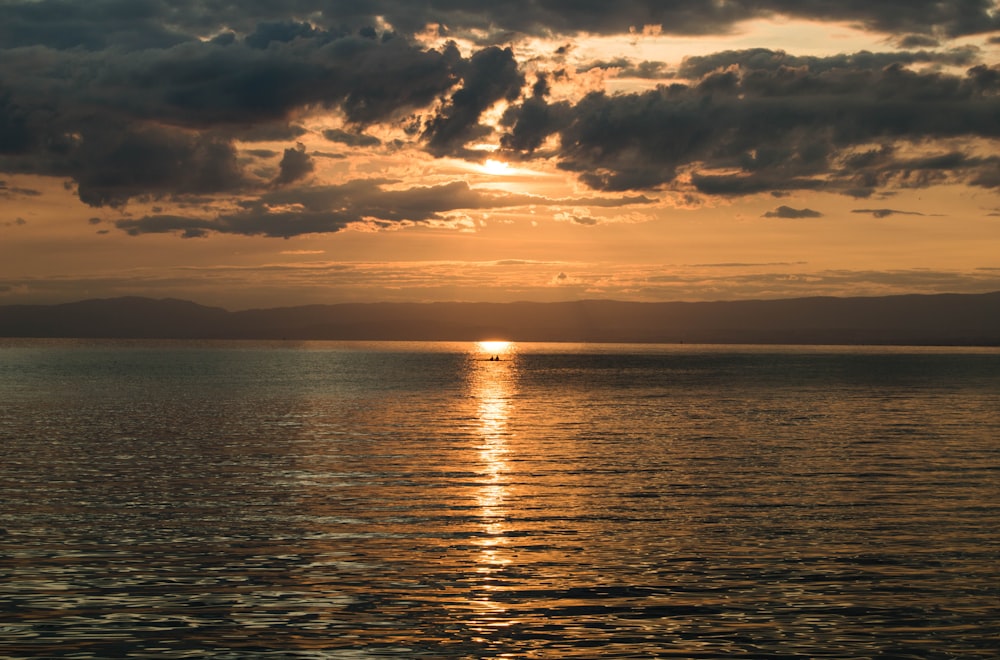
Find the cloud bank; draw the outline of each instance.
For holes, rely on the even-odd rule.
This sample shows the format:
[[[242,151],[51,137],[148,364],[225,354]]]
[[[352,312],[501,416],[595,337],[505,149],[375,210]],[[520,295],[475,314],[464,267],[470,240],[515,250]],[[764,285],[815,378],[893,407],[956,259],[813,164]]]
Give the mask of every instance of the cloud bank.
[[[482,161],[479,143],[493,141],[508,160],[551,163],[596,193],[664,191],[694,200],[819,190],[864,199],[893,189],[955,184],[993,190],[1000,188],[1000,158],[994,155],[1000,129],[1000,64],[983,60],[980,50],[951,40],[1000,30],[1000,11],[992,0],[913,0],[876,3],[858,0],[757,0],[590,3],[549,0],[478,3],[403,0],[208,2],[19,0],[0,3],[0,173],[63,177],[87,206],[123,209],[133,201],[214,199],[216,212],[156,214],[121,220],[117,226],[131,233],[174,231],[193,237],[215,231],[280,236],[337,231],[355,222],[393,225],[428,222],[459,208],[495,208],[496,200],[460,181],[389,190],[380,179],[315,181],[318,154],[298,145],[312,133],[347,150],[413,149],[434,157]],[[518,50],[520,36],[567,40],[584,33],[625,35],[648,28],[675,35],[726,34],[744,21],[775,16],[848,23],[891,36],[899,48],[818,57],[767,49],[730,50],[686,59],[676,66],[625,59],[601,63],[661,84],[650,90],[555,95],[553,85],[573,78],[553,49],[549,60]],[[340,124],[303,128],[318,116],[335,116]],[[770,217],[813,217],[783,206]],[[594,218],[581,212],[574,222],[593,225]],[[253,142],[285,143],[254,151]],[[441,39],[429,45],[428,30]]]

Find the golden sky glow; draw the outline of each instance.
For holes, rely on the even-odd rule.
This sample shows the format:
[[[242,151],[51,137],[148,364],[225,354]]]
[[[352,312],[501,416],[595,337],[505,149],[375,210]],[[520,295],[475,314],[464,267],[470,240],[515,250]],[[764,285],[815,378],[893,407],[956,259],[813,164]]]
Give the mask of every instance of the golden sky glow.
[[[464,13],[429,3],[426,16],[388,0],[342,16],[329,9],[298,16],[265,2],[259,16],[216,15],[208,8],[133,22],[96,3],[74,24],[53,18],[33,28],[27,1],[0,6],[0,187],[0,304],[133,295],[185,298],[230,309],[342,301],[691,300],[1000,290],[999,43],[995,3],[937,3],[919,19],[852,3],[813,3],[812,9],[782,10],[782,2],[736,3],[726,10],[692,2],[686,14],[635,2],[636,21],[543,3],[516,15],[471,3]]]

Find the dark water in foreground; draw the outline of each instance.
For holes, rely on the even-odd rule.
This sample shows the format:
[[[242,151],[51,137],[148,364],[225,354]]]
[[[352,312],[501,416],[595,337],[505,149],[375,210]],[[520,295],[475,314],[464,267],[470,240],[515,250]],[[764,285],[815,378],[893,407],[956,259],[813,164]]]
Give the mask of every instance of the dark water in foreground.
[[[560,658],[751,657],[766,658],[995,658],[1000,652],[1000,350],[845,349],[524,345],[491,363],[476,346],[456,344],[219,344],[5,341],[0,356],[0,657]]]

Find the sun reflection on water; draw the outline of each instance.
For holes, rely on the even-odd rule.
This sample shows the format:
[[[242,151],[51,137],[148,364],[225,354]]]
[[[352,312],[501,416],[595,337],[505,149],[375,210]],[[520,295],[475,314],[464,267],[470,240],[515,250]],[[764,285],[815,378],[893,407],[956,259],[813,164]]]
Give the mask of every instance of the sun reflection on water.
[[[477,342],[470,372],[469,393],[476,400],[478,424],[477,467],[478,477],[475,497],[478,506],[482,534],[475,542],[478,547],[476,562],[476,572],[482,582],[478,585],[483,595],[480,603],[495,615],[507,609],[488,595],[498,588],[500,576],[511,561],[506,535],[508,528],[508,503],[511,485],[510,444],[513,434],[509,426],[516,389],[516,351],[513,343],[504,341]]]

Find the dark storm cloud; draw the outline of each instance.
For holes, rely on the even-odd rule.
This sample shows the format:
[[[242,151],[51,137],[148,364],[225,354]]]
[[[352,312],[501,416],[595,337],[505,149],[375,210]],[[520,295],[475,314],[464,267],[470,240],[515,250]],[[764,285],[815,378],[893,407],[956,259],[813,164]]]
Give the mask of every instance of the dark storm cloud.
[[[205,136],[166,128],[127,128],[103,125],[89,128],[81,136],[79,145],[68,153],[62,164],[65,173],[77,181],[80,200],[91,206],[123,206],[131,197],[142,196],[157,198],[188,194],[207,194],[240,190],[245,182],[237,162],[236,153],[231,144]]]
[[[356,147],[366,147],[377,146],[381,144],[379,139],[363,133],[350,132],[339,129],[329,129],[323,131],[323,137],[329,141]]]
[[[357,222],[370,222],[382,228],[406,223],[425,224],[433,221],[448,222],[448,212],[462,210],[488,210],[533,205],[569,205],[620,206],[650,203],[656,201],[643,196],[627,196],[616,199],[604,198],[599,200],[551,199],[532,195],[501,193],[473,189],[465,181],[399,190],[386,188],[394,181],[378,179],[355,180],[346,184],[293,189],[276,190],[243,202],[238,212],[221,214],[214,218],[198,219],[174,215],[152,215],[137,219],[123,219],[116,222],[117,227],[133,235],[149,233],[180,233],[187,237],[202,236],[212,232],[289,238],[301,234],[338,232]]]
[[[489,47],[476,53],[462,68],[462,86],[452,94],[449,104],[427,125],[425,133],[431,152],[440,155],[460,151],[469,141],[489,133],[492,129],[480,126],[478,121],[483,112],[499,100],[512,101],[519,97],[525,81],[510,48]]]
[[[424,107],[454,85],[454,67],[462,61],[456,50],[423,50],[400,39],[378,41],[358,36],[333,37],[321,34],[312,38],[272,43],[265,49],[239,44],[223,47],[206,44],[187,44],[165,51],[151,52],[125,62],[117,61],[115,86],[102,88],[100,79],[95,90],[105,105],[118,106],[136,115],[194,126],[243,123],[248,124],[285,119],[293,110],[312,105],[343,109],[351,122],[370,123],[388,119],[417,107]]]
[[[871,29],[893,32],[928,33],[937,32],[950,36],[986,32],[997,29],[998,18],[995,14],[996,6],[994,0],[881,0],[874,2],[867,0],[747,0],[739,5],[758,14],[762,12],[777,13],[811,19],[844,21],[861,24]]]
[[[795,56],[784,51],[764,48],[724,51],[705,56],[693,56],[685,58],[676,74],[682,78],[697,79],[719,70],[734,66],[753,71],[776,71],[782,69],[807,68],[811,74],[816,75],[835,70],[881,70],[888,66],[928,63],[968,67],[978,62],[979,48],[967,46],[942,51],[928,51],[876,52],[864,51],[822,57],[816,56]]]
[[[969,183],[976,186],[988,188],[1000,189],[1000,158],[995,157],[989,160],[991,166],[980,169],[970,178]]]
[[[917,34],[910,34],[898,39],[896,43],[900,48],[908,49],[917,48],[934,48],[941,45],[940,40],[932,36]]]
[[[577,72],[583,72],[595,69],[612,69],[617,70],[616,76],[621,78],[660,79],[676,75],[676,72],[672,71],[665,62],[642,60],[634,60],[630,58],[621,57],[610,61],[597,61],[591,62],[579,68]]]
[[[243,152],[243,154],[251,156],[255,158],[266,159],[273,158],[281,154],[278,152],[266,149],[248,149]]]
[[[897,160],[890,150],[881,156],[849,162],[855,153],[873,144],[891,145],[895,141],[1000,138],[1000,68],[977,65],[961,76],[937,72],[913,72],[895,63],[885,67],[834,66],[822,59],[814,72],[809,64],[793,67],[774,64],[771,51],[759,51],[764,63],[753,69],[755,59],[742,52],[712,59],[717,67],[690,85],[675,84],[640,93],[611,95],[594,92],[571,106],[550,103],[534,96],[508,112],[504,122],[511,127],[501,144],[515,155],[528,158],[550,134],[560,138],[560,166],[598,190],[620,190],[677,186],[686,171],[695,189],[708,194],[736,195],[804,189],[827,189],[865,197],[890,182],[916,187],[954,178],[988,182],[996,162],[960,152],[922,162]],[[907,171],[915,175],[904,181],[900,178]]]
[[[285,149],[283,157],[279,164],[279,173],[273,182],[277,185],[285,185],[300,180],[315,170],[315,165],[310,155],[306,153],[304,145],[300,143],[294,148],[289,148]]]
[[[566,122],[565,116],[571,106],[565,102],[550,105],[545,99],[549,92],[548,79],[543,75],[538,78],[533,86],[532,95],[519,106],[510,106],[501,119],[501,124],[509,128],[508,132],[501,137],[501,147],[509,153],[519,153],[533,154],[541,145],[547,136],[557,131],[560,125]]]
[[[880,148],[855,153],[845,158],[841,175],[849,179],[858,186],[854,189],[859,197],[867,197],[877,189],[892,186],[904,188],[920,188],[953,180],[961,181],[983,187],[1000,187],[1000,157],[982,157],[956,151],[913,158],[900,158],[891,146],[884,145]]]
[[[373,39],[354,34],[319,31],[303,23],[299,35],[285,42],[272,33],[266,41],[256,33],[225,46],[210,42],[191,41],[164,48],[150,48],[129,54],[113,49],[91,52],[30,48],[6,50],[0,64],[0,80],[8,84],[0,93],[4,119],[0,137],[7,136],[36,105],[64,114],[96,107],[136,118],[200,127],[227,124],[257,128],[262,122],[284,120],[292,110],[313,104],[343,108],[352,122],[376,121],[429,103],[455,83],[454,68],[463,62],[455,49],[426,50],[399,38]]]
[[[782,205],[776,209],[765,213],[762,217],[771,218],[793,219],[816,218],[823,217],[822,213],[808,208],[800,209],[793,208],[788,206]]]
[[[823,183],[815,179],[790,177],[786,178],[767,174],[735,175],[705,175],[694,173],[692,177],[692,183],[699,192],[712,195],[731,196],[748,195],[772,191],[779,189],[783,192],[793,190],[816,190],[822,188]]]
[[[91,0],[84,2],[69,0],[17,0],[0,4],[0,42],[7,48],[39,45],[57,49],[99,50],[111,47],[126,50],[169,47],[193,38],[181,29],[167,27],[165,5],[170,4],[144,0],[127,1],[117,0]]]
[[[989,188],[1000,185],[996,161],[959,152],[960,159],[921,166],[888,156],[849,168],[845,162],[855,152],[900,140],[997,137],[1000,68],[976,65],[964,76],[908,71],[905,65],[970,66],[982,55],[972,48],[807,58],[763,49],[722,53],[686,60],[681,72],[691,82],[639,94],[593,94],[577,102],[550,102],[544,76],[523,99],[524,75],[513,50],[492,46],[464,57],[454,44],[427,50],[411,38],[429,23],[440,23],[442,34],[470,35],[469,30],[571,35],[580,31],[611,33],[657,24],[668,33],[719,33],[731,30],[737,21],[775,15],[842,21],[899,34],[898,43],[925,49],[954,36],[984,32],[1000,26],[991,0],[729,0],[725,2],[637,0],[606,3],[553,0],[482,2],[378,0],[88,0],[0,0],[0,172],[41,174],[71,178],[86,204],[122,206],[130,199],[245,191],[271,183],[251,180],[236,158],[235,141],[295,141],[303,135],[299,114],[323,108],[342,113],[349,126],[324,132],[326,139],[354,147],[374,146],[363,129],[437,107],[436,115],[413,128],[431,154],[471,156],[466,147],[493,129],[481,125],[483,113],[500,100],[516,103],[504,118],[503,148],[511,158],[551,157],[591,187],[607,190],[652,189],[687,182],[701,193],[735,195],[822,187],[864,197],[889,184],[919,186],[954,179]],[[308,155],[286,154],[277,180],[286,185],[307,175]],[[609,61],[625,75],[644,77],[667,74],[660,62]],[[561,146],[544,155],[539,149],[559,141]]]
[[[443,208],[439,197],[455,192],[460,193],[468,190],[444,190],[431,188],[391,193],[384,190],[380,182],[363,181],[339,186],[331,186],[302,191],[296,196],[285,194],[266,195],[259,199],[244,203],[242,210],[203,220],[167,215],[149,216],[136,220],[121,220],[116,223],[118,227],[134,235],[146,233],[180,233],[186,237],[202,236],[211,232],[288,238],[294,236],[313,233],[331,233],[343,230],[352,223],[362,221],[367,218],[390,222],[406,219],[419,223],[435,216]],[[275,204],[284,208],[289,201],[295,204],[293,210],[272,210]],[[394,208],[385,208],[386,203],[399,205]],[[431,203],[430,199],[438,199],[438,204]]]
[[[221,139],[232,140],[239,140],[245,142],[281,142],[297,140],[307,133],[306,129],[298,125],[288,123],[284,121],[268,122],[250,126],[244,124],[224,125],[213,129],[213,133]]]
[[[997,20],[991,12],[994,8],[993,0],[885,0],[878,2],[867,0],[728,0],[724,2],[708,2],[704,0],[681,0],[670,2],[659,0],[621,0],[617,2],[582,2],[578,0],[512,0],[501,2],[456,3],[451,0],[429,0],[417,3],[406,0],[371,0],[350,3],[356,15],[382,15],[402,30],[419,30],[428,22],[442,23],[456,29],[465,28],[508,30],[537,34],[588,32],[601,33],[621,33],[648,25],[659,25],[665,32],[677,34],[705,34],[726,32],[738,21],[781,14],[801,18],[852,22],[882,31],[955,35],[989,31],[996,28]]]
[[[505,69],[479,65],[482,59],[490,61],[492,53],[466,61],[452,45],[440,51],[423,49],[400,38],[369,38],[283,24],[254,31],[255,41],[234,41],[227,46],[193,41],[163,49],[151,48],[139,52],[59,50],[47,48],[21,48],[0,52],[0,171],[69,177],[77,183],[81,199],[90,205],[122,205],[132,197],[225,192],[243,187],[246,182],[235,161],[233,140],[274,140],[300,136],[303,129],[288,123],[289,116],[304,108],[325,107],[342,110],[348,121],[359,125],[390,120],[431,104],[464,76],[468,89],[444,120],[452,129],[449,135],[457,144],[478,116],[475,104],[490,98],[490,74],[505,73],[504,92],[510,94],[510,72],[518,70],[508,50]],[[287,184],[291,175],[301,176],[293,153],[279,180]]]
[[[20,154],[26,152],[35,146],[35,136],[31,126],[29,112],[18,103],[11,91],[4,89],[0,78],[0,154]]]
[[[16,0],[0,4],[0,42],[8,47],[43,45],[54,48],[100,50],[111,46],[127,49],[163,48],[196,38],[214,37],[218,44],[246,35],[254,35],[250,43],[263,47],[275,41],[314,36],[298,18],[308,17],[317,30],[363,30],[370,37],[381,16],[404,35],[420,31],[429,23],[440,23],[445,31],[479,30],[505,35],[512,31],[532,34],[621,33],[653,24],[672,34],[705,34],[729,32],[737,21],[781,15],[807,19],[844,21],[887,32],[952,36],[997,30],[998,21],[993,0],[729,0],[720,3],[701,0],[622,0],[614,3],[571,0],[510,0],[503,2],[456,2],[452,0],[258,0],[243,3],[232,0],[87,0]]]

